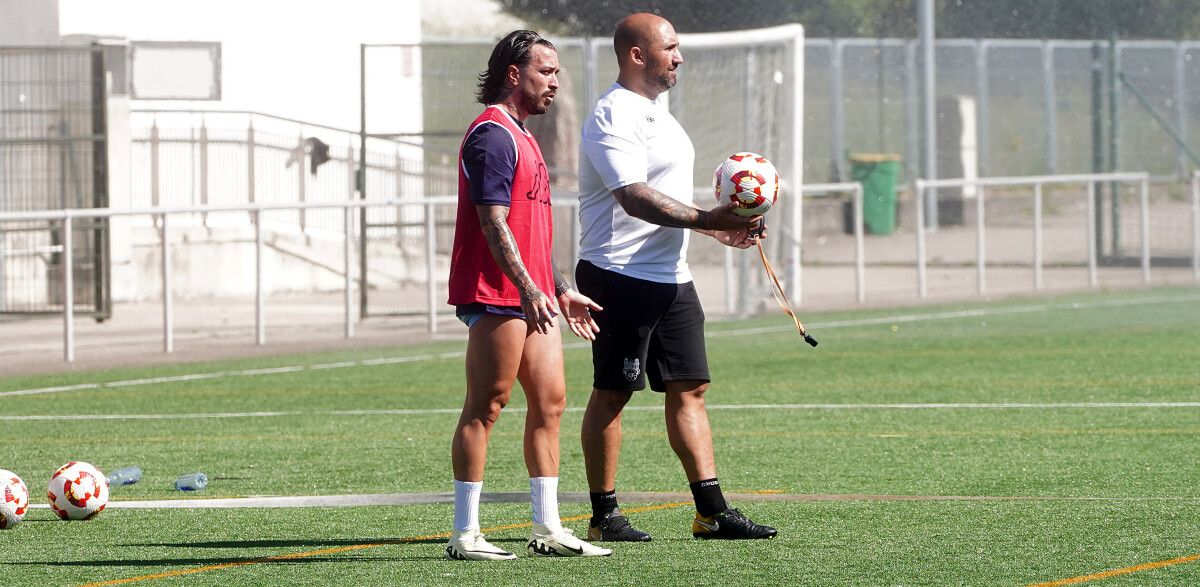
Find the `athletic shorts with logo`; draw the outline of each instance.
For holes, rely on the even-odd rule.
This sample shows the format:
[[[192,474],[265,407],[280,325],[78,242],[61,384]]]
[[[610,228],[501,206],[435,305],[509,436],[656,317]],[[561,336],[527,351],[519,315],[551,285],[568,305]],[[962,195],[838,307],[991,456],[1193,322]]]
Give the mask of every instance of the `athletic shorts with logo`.
[[[663,392],[667,381],[697,380],[707,382],[711,380],[707,361],[704,336],[704,314],[693,283],[661,283],[638,279],[600,268],[582,259],[576,267],[576,280],[579,291],[603,307],[603,311],[592,313],[601,330],[592,344],[595,389],[634,391],[645,389],[647,378],[653,391]]]

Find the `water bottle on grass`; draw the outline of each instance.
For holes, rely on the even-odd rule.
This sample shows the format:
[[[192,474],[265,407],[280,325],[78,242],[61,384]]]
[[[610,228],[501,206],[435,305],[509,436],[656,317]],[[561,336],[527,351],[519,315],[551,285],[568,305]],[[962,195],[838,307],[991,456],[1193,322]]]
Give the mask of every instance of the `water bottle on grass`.
[[[110,486],[128,485],[139,482],[142,477],[142,470],[138,467],[134,466],[122,468],[107,476],[107,480]]]
[[[201,472],[195,472],[181,476],[175,481],[174,485],[177,490],[184,491],[192,491],[201,490],[206,487],[208,480],[207,476]]]

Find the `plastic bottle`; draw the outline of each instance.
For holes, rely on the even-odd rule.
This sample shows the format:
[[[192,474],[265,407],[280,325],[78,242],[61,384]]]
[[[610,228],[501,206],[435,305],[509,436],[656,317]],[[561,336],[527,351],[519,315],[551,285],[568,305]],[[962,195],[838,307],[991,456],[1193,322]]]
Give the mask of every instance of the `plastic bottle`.
[[[182,476],[177,479],[174,484],[176,489],[182,491],[192,491],[201,490],[206,487],[208,480],[207,476],[201,472],[194,472]]]
[[[131,467],[124,467],[107,476],[107,480],[110,486],[127,485],[139,482],[142,477],[142,470],[138,467],[135,466]]]

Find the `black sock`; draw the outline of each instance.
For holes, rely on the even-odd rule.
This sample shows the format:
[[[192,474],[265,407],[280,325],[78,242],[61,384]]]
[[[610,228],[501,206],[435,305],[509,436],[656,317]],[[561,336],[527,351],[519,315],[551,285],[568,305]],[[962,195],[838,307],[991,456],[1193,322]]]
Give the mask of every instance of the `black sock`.
[[[618,506],[615,490],[606,492],[590,492],[590,499],[592,506],[593,513],[591,521],[591,526],[598,526],[604,519],[605,515],[615,510]]]
[[[726,510],[728,506],[719,485],[718,478],[713,478],[699,481],[689,484],[695,501],[698,513],[702,516],[708,517]]]

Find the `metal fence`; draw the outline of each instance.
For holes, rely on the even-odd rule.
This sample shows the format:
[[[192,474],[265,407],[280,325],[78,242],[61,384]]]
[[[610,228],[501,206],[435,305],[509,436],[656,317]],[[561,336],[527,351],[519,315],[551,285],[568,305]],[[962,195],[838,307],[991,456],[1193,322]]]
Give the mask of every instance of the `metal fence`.
[[[1200,284],[1200,172],[1193,176],[1191,195],[1191,264],[1156,268],[1152,235],[1163,216],[1154,214],[1147,173],[1072,175],[920,181],[914,190],[972,185],[979,193],[973,229],[915,230],[916,255],[896,257],[911,237],[902,233],[865,238],[862,229],[862,199],[859,184],[806,185],[801,207],[810,208],[824,204],[823,194],[846,193],[852,194],[852,253],[845,272],[832,257],[817,253],[805,256],[804,273],[808,290],[862,304],[871,299],[887,299],[900,280],[897,272],[916,277],[916,296],[909,280],[907,299],[934,297],[965,297],[953,280],[974,280],[973,296],[1029,291],[1095,288],[1123,281],[1134,284],[1171,283]],[[345,337],[355,335],[354,291],[365,286],[353,246],[362,230],[356,210],[375,209],[419,209],[426,222],[421,228],[422,252],[420,288],[406,290],[407,297],[417,300],[430,331],[437,331],[439,319],[451,316],[451,309],[444,304],[448,259],[434,223],[436,209],[453,210],[457,199],[444,197],[410,201],[388,200],[163,207],[119,210],[104,209],[33,212],[0,212],[0,227],[23,222],[49,222],[57,228],[69,264],[75,223],[87,219],[127,216],[150,218],[157,224],[164,352],[173,352],[174,299],[172,250],[184,244],[172,229],[207,215],[228,214],[243,216],[254,226],[254,238],[247,251],[254,259],[255,342],[266,345],[267,296],[264,275],[271,270],[263,233],[267,215],[330,211],[342,219],[340,271]],[[1092,186],[1101,180],[1133,184],[1140,210],[1136,221],[1139,246],[1138,263],[1131,267],[1101,263],[1094,237],[1102,215],[1091,213],[1101,205]],[[989,224],[987,210],[1004,203],[996,192],[1013,187],[1023,190],[1022,199],[1032,196],[1031,222]],[[753,297],[755,292],[742,277],[749,267],[733,268],[732,258],[737,252],[725,249],[723,276],[726,296]],[[63,312],[64,360],[74,360],[74,312]],[[842,231],[814,227],[800,236],[815,249]],[[1017,233],[1027,236],[1026,246],[1009,246],[999,251],[989,248],[989,233],[1009,241]],[[73,272],[62,272],[62,293],[71,307]],[[712,298],[714,279],[697,275],[704,297]],[[1055,185],[1074,185],[1084,190],[1082,199],[1077,191],[1044,194]],[[914,198],[912,226],[918,226],[923,198]],[[573,216],[575,199],[555,203]],[[712,251],[698,246],[691,255],[712,257]],[[1073,207],[1047,200],[1084,200]],[[840,273],[853,273],[853,285],[841,281]],[[1049,266],[1057,273],[1054,281],[1044,278]],[[944,258],[956,251],[965,262]],[[926,245],[930,237],[942,240],[936,247]],[[1047,252],[1054,250],[1057,258],[1047,260]],[[963,244],[974,241],[973,252]],[[941,271],[931,279],[931,268]],[[1032,261],[1012,262],[1023,257]]]
[[[1093,108],[1092,71],[1098,69],[1105,85],[1112,83],[1102,65],[1109,48],[1107,42],[1060,40],[938,39],[935,56],[940,117],[951,116],[946,99],[964,95],[976,100],[977,164],[979,177],[1093,172],[1091,119]],[[903,154],[908,178],[918,176],[918,82],[920,73],[915,41],[906,39],[810,39],[806,41],[805,178],[847,178],[845,152],[890,152]],[[1200,135],[1200,42],[1118,41],[1114,49],[1117,68],[1148,98],[1149,104],[1187,138]],[[1146,169],[1152,176],[1184,179],[1193,165],[1133,94],[1115,83],[1117,119],[1111,130],[1116,133],[1117,157],[1111,168]]]
[[[0,48],[0,212],[107,207],[107,184],[104,56],[99,48]],[[64,300],[60,279],[65,262],[72,268],[69,274],[75,276],[74,309],[104,319],[110,312],[108,273],[108,220],[90,217],[75,225],[75,251],[64,250],[60,235],[42,220],[0,226],[0,313],[41,313],[62,311]]]

